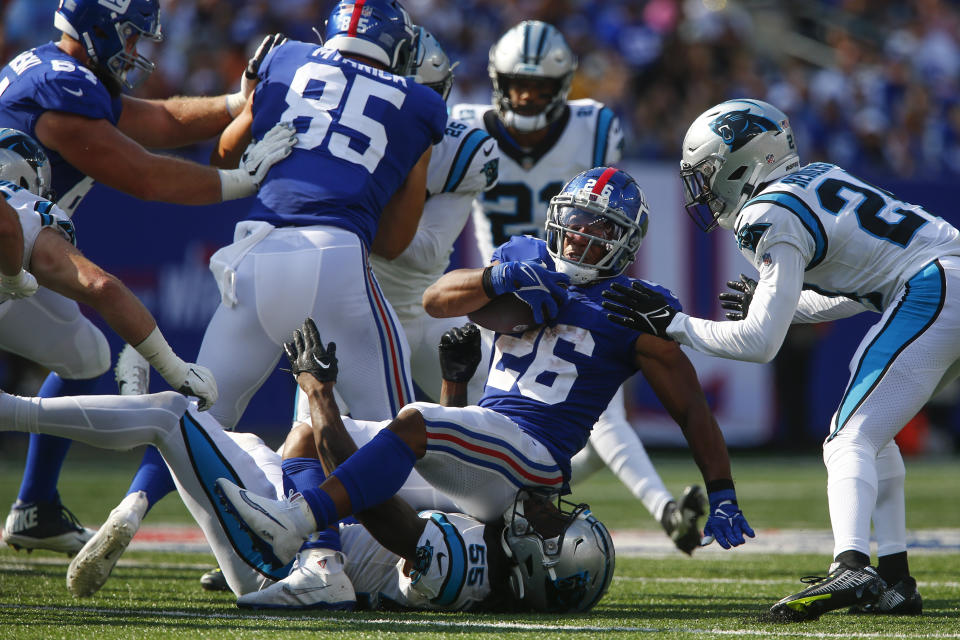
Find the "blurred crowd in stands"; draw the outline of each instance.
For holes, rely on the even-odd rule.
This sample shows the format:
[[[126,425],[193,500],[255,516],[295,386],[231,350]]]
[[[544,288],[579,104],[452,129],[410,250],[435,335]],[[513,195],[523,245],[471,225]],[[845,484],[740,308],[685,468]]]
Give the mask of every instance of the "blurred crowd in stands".
[[[432,30],[456,62],[457,83],[451,101],[489,102],[490,86],[486,71],[488,48],[506,29],[525,18],[540,18],[562,29],[581,61],[571,97],[593,97],[615,108],[627,126],[627,157],[675,161],[686,125],[707,106],[728,98],[750,96],[766,98],[789,114],[806,162],[824,158],[865,174],[941,178],[960,173],[960,3],[943,0],[819,0],[799,3],[783,0],[421,0],[404,1],[414,20]],[[222,93],[233,88],[249,54],[265,33],[280,31],[295,39],[311,40],[333,2],[329,0],[160,0],[165,41],[151,54],[159,69],[139,92],[144,97]],[[4,62],[21,50],[56,37],[51,23],[56,0],[0,0],[3,12],[0,52]]]

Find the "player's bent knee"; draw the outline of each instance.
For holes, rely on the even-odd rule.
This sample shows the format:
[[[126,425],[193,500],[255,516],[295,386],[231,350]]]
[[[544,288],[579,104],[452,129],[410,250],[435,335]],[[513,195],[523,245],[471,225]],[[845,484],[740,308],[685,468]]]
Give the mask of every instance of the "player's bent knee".
[[[73,352],[63,365],[52,369],[62,377],[69,379],[88,379],[98,377],[110,369],[111,363],[111,358],[109,345],[103,333],[88,320],[83,318],[78,328],[74,331],[72,341]]]
[[[310,424],[303,422],[298,422],[293,425],[284,442],[283,447],[283,459],[296,458],[317,458],[317,447],[313,429]]]
[[[412,407],[405,407],[398,415],[386,428],[391,430],[405,442],[413,452],[418,460],[426,454],[426,427],[424,419],[421,413]]]

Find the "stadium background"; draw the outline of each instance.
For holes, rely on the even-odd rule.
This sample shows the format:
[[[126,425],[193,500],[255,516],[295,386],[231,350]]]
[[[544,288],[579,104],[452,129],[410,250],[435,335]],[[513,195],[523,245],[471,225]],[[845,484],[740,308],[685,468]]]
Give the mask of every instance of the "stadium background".
[[[748,96],[766,99],[789,113],[803,161],[830,160],[959,225],[955,203],[960,155],[960,8],[948,1],[824,0],[797,2],[769,0],[518,0],[508,4],[492,0],[405,0],[412,17],[434,33],[458,66],[451,102],[489,103],[490,85],[486,70],[488,47],[508,28],[526,17],[547,20],[562,30],[581,60],[570,98],[592,97],[614,108],[627,130],[624,167],[639,180],[652,206],[651,225],[634,274],[669,285],[693,314],[720,319],[716,295],[742,271],[754,275],[726,233],[703,234],[683,215],[677,168],[680,143],[688,123],[705,108],[724,99]],[[196,355],[206,323],[218,303],[218,292],[206,265],[211,253],[231,240],[234,223],[243,217],[245,201],[195,208],[141,202],[97,185],[76,214],[80,247],[94,260],[123,279],[149,307],[177,351],[189,360]],[[690,353],[730,445],[741,447],[775,447],[792,451],[816,448],[845,384],[848,360],[865,329],[879,316],[866,314],[826,325],[793,327],[777,360],[769,365],[735,363]],[[233,90],[249,55],[265,33],[280,31],[295,39],[311,40],[333,2],[310,0],[160,0],[165,41],[147,54],[159,67],[137,96],[214,95]],[[59,37],[51,22],[56,0],[0,0],[0,59],[4,63],[21,50]],[[950,452],[960,443],[959,389],[955,384],[932,402],[903,435],[901,445],[907,453]],[[288,375],[278,370],[255,396],[240,427],[280,439],[291,413],[293,385]],[[644,384],[634,384],[629,402],[630,417],[648,445],[674,446],[683,440]],[[44,374],[9,356],[0,363],[0,383],[5,390],[32,394]],[[454,257],[457,264],[477,265],[472,245],[462,237]],[[203,163],[210,145],[184,150],[184,154]],[[117,353],[121,342],[93,315]],[[16,438],[0,434],[2,449]],[[99,392],[115,392],[105,378]]]

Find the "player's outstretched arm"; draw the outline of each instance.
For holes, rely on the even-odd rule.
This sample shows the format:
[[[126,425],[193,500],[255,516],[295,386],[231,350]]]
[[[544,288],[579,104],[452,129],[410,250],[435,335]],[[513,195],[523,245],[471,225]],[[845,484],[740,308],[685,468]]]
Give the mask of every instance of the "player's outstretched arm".
[[[300,330],[296,331],[292,341],[284,344],[284,350],[291,367],[291,372],[308,399],[314,438],[319,456],[327,476],[358,449],[344,426],[333,392],[338,372],[335,342],[330,342],[325,348],[313,319],[308,318]],[[416,556],[416,546],[426,524],[406,502],[396,495],[384,502],[354,515],[380,544],[392,552],[412,562]]]
[[[636,343],[636,362],[664,407],[681,428],[695,461],[702,473],[711,503],[711,511],[704,529],[706,543],[715,539],[725,548],[742,544],[745,536],[753,537],[753,533],[739,509],[733,483],[729,457],[723,436],[709,407],[692,364],[677,343],[642,334]]]

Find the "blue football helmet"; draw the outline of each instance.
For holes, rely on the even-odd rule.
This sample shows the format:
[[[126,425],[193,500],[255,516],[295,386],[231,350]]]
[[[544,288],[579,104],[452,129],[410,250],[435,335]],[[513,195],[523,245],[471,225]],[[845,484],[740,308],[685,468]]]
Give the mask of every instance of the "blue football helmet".
[[[7,128],[0,128],[0,179],[16,184],[45,199],[52,200],[53,196],[51,188],[51,170],[49,161],[41,146],[30,136],[18,130]]]
[[[60,0],[60,5],[55,15],[54,24],[56,28],[77,40],[84,46],[95,67],[111,75],[125,87],[133,89],[144,81],[155,68],[155,64],[134,49],[128,51],[128,43],[132,37],[137,36],[160,42],[162,37],[159,15],[159,0]]]
[[[534,611],[556,613],[581,612],[591,609],[605,594],[613,577],[615,565],[615,552],[612,539],[606,527],[591,512],[587,504],[573,504],[559,499],[554,506],[550,497],[534,490],[521,489],[516,496],[514,506],[504,514],[504,528],[501,535],[501,546],[511,563],[508,584],[512,596]]]
[[[550,201],[546,221],[547,249],[554,260],[558,271],[569,275],[573,284],[582,284],[619,275],[633,262],[647,230],[649,212],[643,193],[635,180],[624,171],[611,167],[597,167],[579,174],[568,182]]]
[[[414,81],[432,89],[441,95],[446,102],[452,87],[454,79],[453,69],[457,63],[451,65],[448,56],[434,36],[421,26],[415,26],[416,35],[410,75]]]
[[[414,27],[407,12],[396,0],[342,0],[334,6],[325,24],[324,45],[342,52],[362,56],[385,65],[388,71],[398,75],[409,75],[411,66],[415,35]]]

